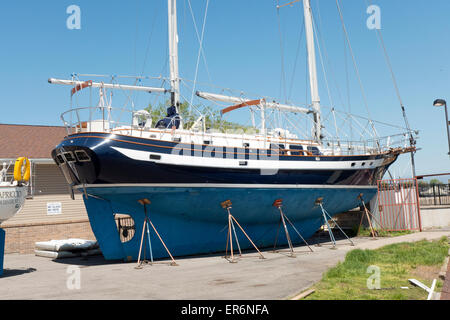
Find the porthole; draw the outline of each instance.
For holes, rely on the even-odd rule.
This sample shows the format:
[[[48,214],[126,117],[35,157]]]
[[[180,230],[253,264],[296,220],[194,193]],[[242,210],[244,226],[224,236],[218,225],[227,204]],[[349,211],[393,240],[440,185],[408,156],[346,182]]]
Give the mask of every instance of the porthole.
[[[354,167],[356,164],[357,163],[353,163],[352,162],[351,167]]]

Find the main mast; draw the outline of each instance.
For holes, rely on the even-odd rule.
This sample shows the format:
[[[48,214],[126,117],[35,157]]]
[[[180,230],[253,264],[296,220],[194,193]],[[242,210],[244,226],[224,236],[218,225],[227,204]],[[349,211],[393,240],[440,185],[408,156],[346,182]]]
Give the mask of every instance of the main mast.
[[[176,0],[168,0],[168,31],[169,37],[170,73],[171,95],[171,105],[176,107],[177,112],[179,112],[180,98],[180,82],[178,64],[178,42],[177,21],[177,17]]]
[[[322,141],[321,128],[320,97],[319,98],[318,85],[317,74],[316,59],[314,37],[314,33],[312,17],[312,13],[310,4],[310,0],[303,0],[305,23],[306,40],[308,53],[308,63],[310,86],[311,94],[312,106],[314,113],[314,139],[318,142]]]

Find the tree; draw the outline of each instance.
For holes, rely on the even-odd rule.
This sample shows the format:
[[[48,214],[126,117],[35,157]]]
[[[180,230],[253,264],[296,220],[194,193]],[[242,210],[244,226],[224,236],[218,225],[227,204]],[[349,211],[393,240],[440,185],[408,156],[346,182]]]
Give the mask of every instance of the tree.
[[[431,186],[436,185],[441,185],[443,184],[440,180],[436,179],[431,179],[429,183]]]
[[[226,121],[223,119],[219,111],[214,110],[210,107],[200,106],[196,106],[195,109],[199,111],[204,117],[205,124],[206,128],[213,128],[223,133],[231,131],[238,133],[256,133],[256,129],[252,127],[239,124],[234,122]],[[189,129],[193,126],[195,122],[200,116],[189,112],[189,103],[185,101],[179,105],[178,111],[183,121],[183,125],[185,129]],[[145,110],[149,112],[154,122],[155,123],[166,116],[167,109],[170,105],[170,101],[168,99],[164,104],[160,103],[156,106],[149,105]]]

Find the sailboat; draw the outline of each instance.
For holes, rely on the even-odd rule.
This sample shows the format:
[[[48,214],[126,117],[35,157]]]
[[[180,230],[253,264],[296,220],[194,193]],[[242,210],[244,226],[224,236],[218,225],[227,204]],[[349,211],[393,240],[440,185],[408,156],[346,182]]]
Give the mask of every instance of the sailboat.
[[[227,200],[231,200],[234,215],[257,246],[264,247],[273,245],[280,218],[272,204],[277,199],[282,199],[284,208],[293,224],[305,238],[312,236],[324,222],[321,205],[331,216],[360,206],[360,195],[368,202],[377,192],[377,182],[402,153],[414,152],[415,148],[404,143],[394,147],[391,139],[387,137],[354,143],[326,140],[324,135],[317,72],[313,19],[309,0],[303,1],[311,100],[311,105],[298,106],[261,97],[251,98],[201,91],[195,93],[197,97],[209,101],[229,104],[220,111],[222,115],[246,109],[260,119],[256,132],[232,133],[208,128],[204,116],[200,116],[190,127],[186,125],[180,111],[181,105],[178,61],[177,0],[168,0],[170,88],[89,81],[84,81],[74,76],[69,80],[50,78],[48,83],[72,86],[72,96],[87,88],[99,90],[99,105],[83,108],[73,108],[61,115],[68,134],[52,152],[52,157],[61,170],[72,190],[82,193],[92,229],[106,259],[137,260],[144,216],[143,199],[149,199],[148,211],[162,238],[174,256],[201,254],[225,251],[227,216],[220,204]],[[107,98],[107,90],[140,91],[171,95],[166,117],[155,120],[147,110],[128,110],[114,108]],[[312,120],[312,133],[309,138],[300,137],[286,128],[270,126],[267,117],[274,113],[288,115],[302,115]],[[166,249],[155,240],[152,250],[155,258],[167,257]],[[124,214],[133,221],[126,231],[121,227],[117,217]],[[116,113],[127,114],[128,123],[116,121],[114,117]],[[409,132],[399,135],[407,138]],[[131,227],[133,236],[128,236]]]

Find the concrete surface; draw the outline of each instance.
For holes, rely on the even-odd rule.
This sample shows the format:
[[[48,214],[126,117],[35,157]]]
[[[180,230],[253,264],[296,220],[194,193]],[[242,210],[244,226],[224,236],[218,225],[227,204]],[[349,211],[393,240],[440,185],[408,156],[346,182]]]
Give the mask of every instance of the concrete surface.
[[[5,256],[5,267],[4,276],[0,278],[0,299],[215,299],[219,300],[248,299],[283,299],[293,296],[306,289],[322,278],[322,274],[328,269],[344,259],[347,252],[355,248],[366,249],[374,249],[389,244],[407,241],[411,242],[426,239],[431,240],[450,235],[450,229],[424,232],[399,237],[374,240],[367,238],[352,238],[356,246],[350,246],[348,240],[339,240],[337,250],[332,250],[329,243],[319,247],[313,246],[314,253],[308,253],[308,247],[296,247],[297,258],[288,258],[286,250],[279,253],[262,251],[266,259],[259,259],[258,254],[252,252],[244,255],[237,263],[231,263],[219,256],[211,256],[177,259],[179,266],[172,266],[160,263],[135,270],[136,263],[107,262],[101,256],[56,260],[30,255],[9,254]]]
[[[423,229],[442,228],[448,228],[450,225],[450,206],[432,206],[428,207],[422,206],[420,210],[421,220]]]

